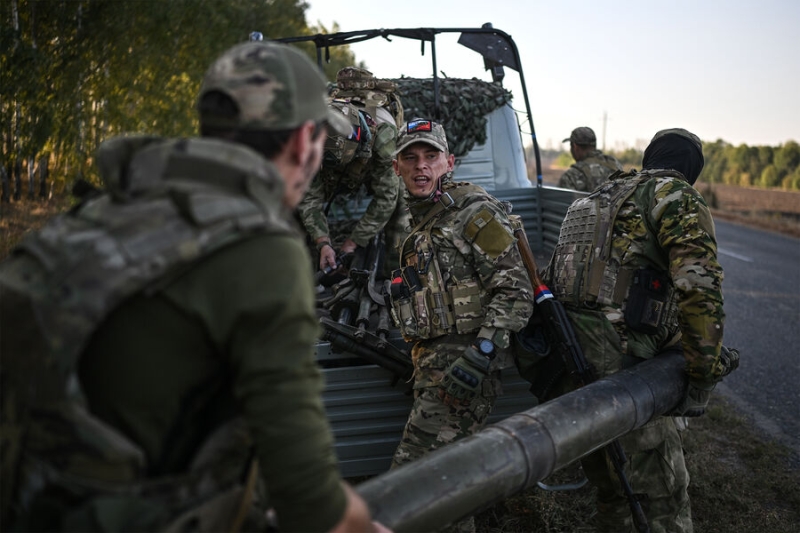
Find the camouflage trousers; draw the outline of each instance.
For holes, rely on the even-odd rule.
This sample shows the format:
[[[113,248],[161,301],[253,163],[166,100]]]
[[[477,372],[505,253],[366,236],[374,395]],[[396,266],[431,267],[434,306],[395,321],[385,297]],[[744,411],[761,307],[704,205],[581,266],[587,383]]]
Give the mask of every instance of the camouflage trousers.
[[[628,459],[623,468],[635,494],[642,495],[641,504],[652,533],[691,533],[693,529],[688,492],[689,476],[684,459],[682,439],[674,417],[660,417],[618,439]],[[606,453],[601,450],[580,460],[589,481],[597,488],[596,511],[593,521],[598,532],[636,532],[628,502],[622,490],[620,482]],[[613,350],[608,350],[601,354],[587,354],[587,358],[597,368],[612,370],[601,374],[606,375],[622,366],[629,367],[622,361],[627,360]],[[560,395],[575,389],[568,376],[559,382]]]
[[[620,442],[628,458],[624,469],[634,493],[643,495],[641,504],[652,533],[691,533],[693,529],[688,491],[689,475],[685,464],[681,439],[674,417],[661,417],[621,438]],[[599,532],[635,532],[630,509],[613,468],[605,453],[601,450],[582,459],[582,465],[588,479],[598,490],[594,522]]]
[[[477,395],[468,405],[446,406],[439,397],[439,383],[447,366],[458,358],[474,338],[474,334],[454,336],[419,342],[412,349],[415,368],[414,402],[399,445],[393,456],[391,468],[395,468],[418,459],[446,445],[473,434],[483,428],[501,390],[499,372],[494,373],[484,380],[481,394]],[[454,525],[446,531],[475,532],[474,519],[470,517]]]

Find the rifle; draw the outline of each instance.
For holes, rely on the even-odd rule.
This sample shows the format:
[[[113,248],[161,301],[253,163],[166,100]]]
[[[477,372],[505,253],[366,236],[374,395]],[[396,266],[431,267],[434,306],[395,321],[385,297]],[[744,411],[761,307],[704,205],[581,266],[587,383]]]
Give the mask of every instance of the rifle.
[[[520,224],[513,230],[518,242],[518,248],[527,272],[534,287],[534,298],[544,323],[545,333],[569,370],[576,386],[581,387],[596,381],[597,377],[593,367],[588,363],[576,336],[562,303],[556,300],[540,276],[524,230]],[[636,528],[641,533],[649,533],[650,529],[640,503],[640,496],[634,493],[623,468],[627,458],[621,445],[618,440],[614,440],[603,448],[610,460],[628,501]]]
[[[322,339],[330,342],[335,352],[348,352],[386,369],[395,375],[393,385],[402,380],[406,387],[410,388],[412,384],[413,364],[410,355],[384,339],[370,332],[342,324],[329,318],[324,317],[319,320],[324,328]]]
[[[358,248],[349,261],[341,260],[347,267],[347,278],[332,286],[334,296],[321,302],[321,306],[330,311],[332,318],[321,317],[320,322],[324,330],[321,340],[328,340],[334,352],[348,352],[391,371],[396,376],[393,384],[401,379],[409,387],[413,370],[413,364],[408,354],[390,342],[390,319],[385,300],[377,288],[383,284],[379,277],[385,251],[382,233],[378,233],[366,248]]]

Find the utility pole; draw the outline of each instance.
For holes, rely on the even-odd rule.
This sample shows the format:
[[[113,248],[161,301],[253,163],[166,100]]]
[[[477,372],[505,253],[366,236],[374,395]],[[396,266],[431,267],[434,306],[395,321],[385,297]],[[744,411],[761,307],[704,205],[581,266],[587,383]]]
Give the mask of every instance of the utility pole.
[[[607,113],[608,112],[604,111],[603,119],[602,140],[602,151],[605,152],[606,148],[606,133],[607,117]]]

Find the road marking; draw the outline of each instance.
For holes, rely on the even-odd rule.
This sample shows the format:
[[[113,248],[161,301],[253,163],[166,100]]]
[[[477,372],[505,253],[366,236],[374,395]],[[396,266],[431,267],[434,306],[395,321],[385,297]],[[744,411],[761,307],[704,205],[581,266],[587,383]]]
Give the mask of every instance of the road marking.
[[[724,255],[735,258],[745,262],[755,262],[752,258],[745,256],[720,248],[718,248],[718,253]]]

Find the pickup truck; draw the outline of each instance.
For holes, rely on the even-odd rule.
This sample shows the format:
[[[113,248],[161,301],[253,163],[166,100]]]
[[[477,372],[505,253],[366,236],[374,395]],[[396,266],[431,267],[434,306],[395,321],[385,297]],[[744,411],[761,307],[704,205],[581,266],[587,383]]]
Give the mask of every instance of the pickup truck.
[[[509,92],[506,101],[486,114],[474,116],[474,121],[485,124],[485,133],[462,154],[456,153],[455,179],[480,185],[500,200],[510,202],[514,215],[521,215],[529,242],[539,265],[543,267],[556,242],[560,226],[569,204],[583,193],[544,186],[541,177],[541,162],[518,50],[508,34],[487,24],[480,28],[428,28],[380,29],[285,38],[283,42],[312,42],[316,45],[318,62],[322,62],[322,52],[332,46],[349,45],[380,37],[415,39],[430,44],[433,68],[432,78],[425,80],[434,93],[425,110],[417,100],[411,108],[425,116],[442,121],[450,136],[459,131],[446,120],[448,106],[459,105],[458,99],[441,97],[442,90],[453,84],[484,84],[502,88],[506,67],[518,73],[526,112],[520,117],[512,106]],[[410,392],[410,361],[408,347],[388,319],[388,313],[380,295],[381,281],[374,278],[381,242],[377,240],[371,250],[364,252],[359,267],[350,269],[351,277],[343,285],[354,285],[356,290],[348,293],[352,306],[328,305],[336,297],[329,294],[319,304],[324,332],[317,344],[317,359],[327,380],[323,398],[336,441],[336,449],[343,475],[349,477],[374,475],[386,471],[399,440],[412,403]],[[491,74],[491,81],[438,78],[435,45],[437,37],[458,34],[460,43],[482,55],[484,68]],[[511,369],[502,375],[504,390],[488,422],[492,423],[536,405],[535,399],[528,391],[528,384]],[[528,178],[521,124],[530,132],[536,172],[534,181]],[[397,77],[398,91],[408,119],[411,86],[421,81]],[[351,217],[359,217],[366,205],[353,205],[345,212]]]

